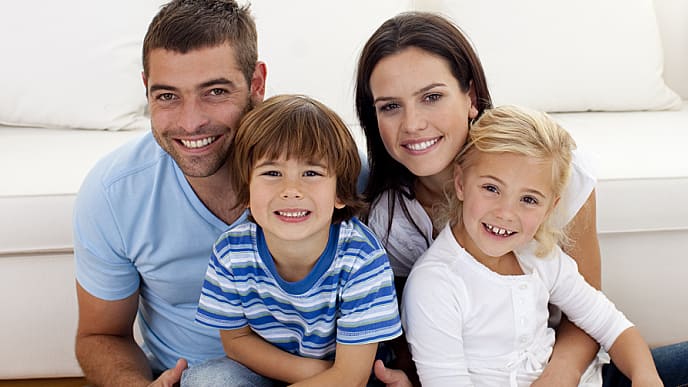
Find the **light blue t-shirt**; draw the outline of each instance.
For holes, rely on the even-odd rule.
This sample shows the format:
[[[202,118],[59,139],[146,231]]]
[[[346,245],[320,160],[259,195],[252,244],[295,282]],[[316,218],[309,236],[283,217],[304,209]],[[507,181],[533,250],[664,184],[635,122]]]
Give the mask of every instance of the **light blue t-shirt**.
[[[392,272],[385,251],[370,230],[357,219],[331,225],[327,246],[308,275],[299,281],[289,282],[281,277],[265,241],[262,229],[254,222],[245,222],[225,232],[215,244],[205,279],[196,319],[202,324],[221,329],[236,329],[248,326],[258,335],[282,350],[299,356],[320,359],[334,359],[336,343],[352,345],[375,343],[392,339],[402,334]]]
[[[74,233],[76,277],[80,285],[93,296],[106,300],[121,300],[141,289],[138,315],[139,325],[144,341],[144,350],[151,360],[151,366],[156,372],[173,367],[178,358],[185,358],[192,364],[225,355],[217,331],[194,322],[201,289],[213,243],[229,226],[210,212],[198,198],[173,159],[159,147],[150,132],[101,159],[86,178],[76,199],[74,214]],[[245,220],[245,213],[236,223]]]

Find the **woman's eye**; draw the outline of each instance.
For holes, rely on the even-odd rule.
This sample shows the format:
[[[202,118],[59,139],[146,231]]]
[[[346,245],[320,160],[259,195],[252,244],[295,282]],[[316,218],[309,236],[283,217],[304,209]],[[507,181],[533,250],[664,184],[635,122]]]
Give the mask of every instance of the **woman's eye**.
[[[439,100],[442,96],[441,94],[437,93],[433,93],[425,96],[425,100],[431,102],[435,102]]]
[[[395,103],[386,103],[388,104],[381,105],[378,109],[379,111],[384,112],[389,112],[395,110],[399,108],[399,104]]]

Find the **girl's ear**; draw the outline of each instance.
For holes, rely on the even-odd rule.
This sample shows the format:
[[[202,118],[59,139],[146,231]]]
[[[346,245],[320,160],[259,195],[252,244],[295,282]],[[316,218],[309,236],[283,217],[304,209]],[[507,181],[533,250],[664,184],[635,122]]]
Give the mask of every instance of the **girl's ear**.
[[[457,197],[460,201],[464,201],[464,191],[463,176],[464,176],[462,167],[457,164],[454,167],[454,185]]]
[[[555,197],[547,213],[547,216],[550,216],[558,204],[560,200],[560,196],[556,196],[558,197]]]
[[[347,206],[346,205],[346,204],[339,200],[341,199],[337,198],[336,197],[335,203],[334,205],[335,209],[342,209]]]

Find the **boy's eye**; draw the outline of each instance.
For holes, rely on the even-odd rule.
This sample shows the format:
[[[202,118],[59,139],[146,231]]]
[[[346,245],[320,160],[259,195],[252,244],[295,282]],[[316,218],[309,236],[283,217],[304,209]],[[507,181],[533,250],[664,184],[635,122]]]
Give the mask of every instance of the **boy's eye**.
[[[273,170],[270,170],[262,172],[261,171],[260,175],[265,176],[277,177],[281,175],[279,171]]]

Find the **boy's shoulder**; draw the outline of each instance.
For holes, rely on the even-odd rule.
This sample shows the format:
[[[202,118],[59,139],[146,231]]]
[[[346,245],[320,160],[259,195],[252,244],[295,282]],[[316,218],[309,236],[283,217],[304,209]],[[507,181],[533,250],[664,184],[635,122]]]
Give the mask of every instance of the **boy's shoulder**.
[[[362,222],[357,217],[353,217],[346,221],[342,221],[340,224],[339,238],[340,246],[345,246],[349,248],[355,248],[360,249],[365,252],[371,252],[380,250],[384,250],[380,242],[373,232]]]

